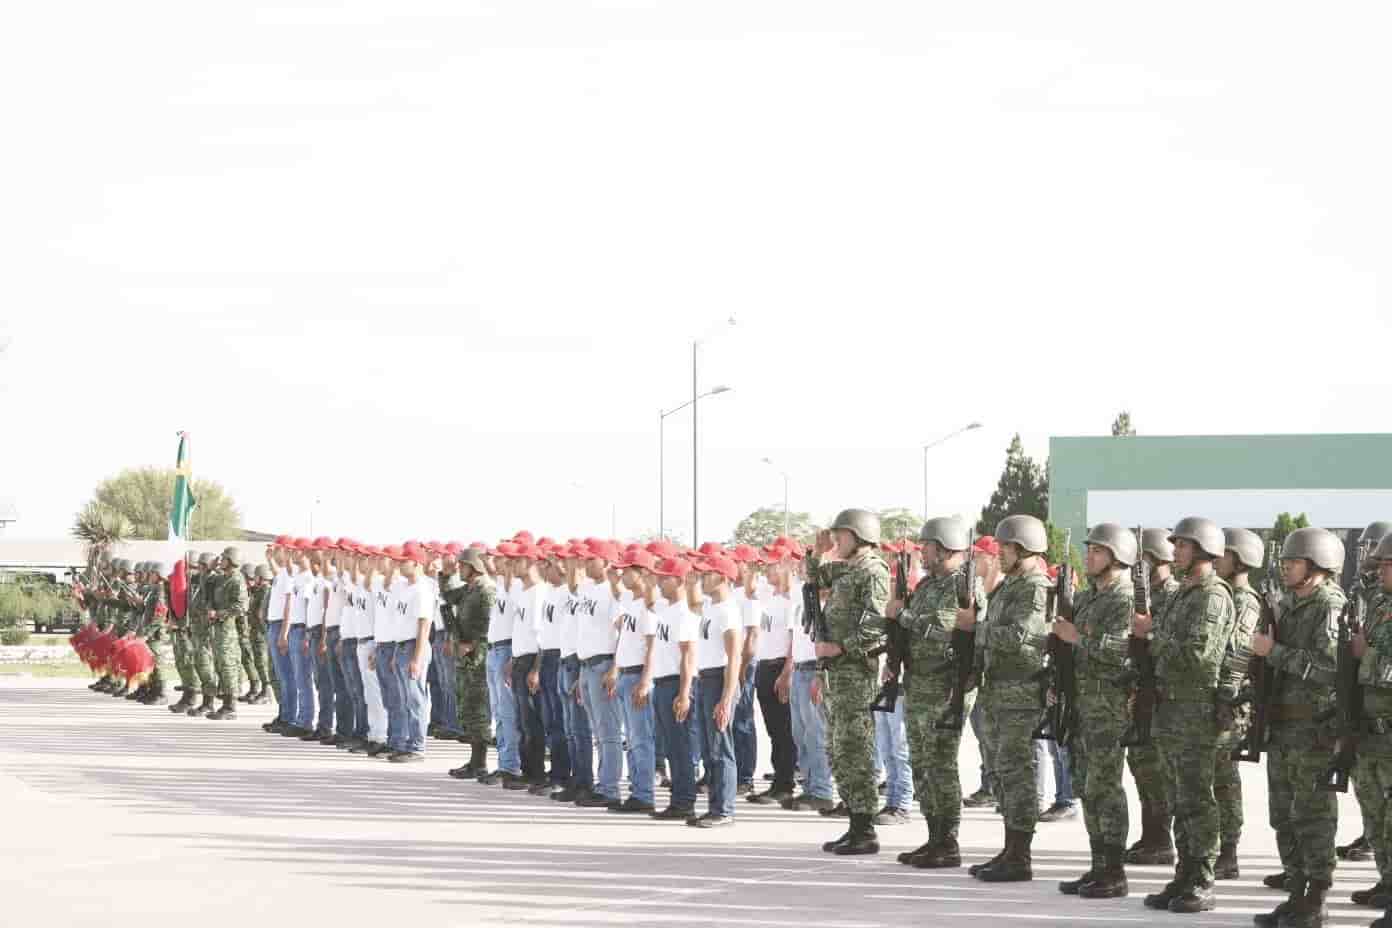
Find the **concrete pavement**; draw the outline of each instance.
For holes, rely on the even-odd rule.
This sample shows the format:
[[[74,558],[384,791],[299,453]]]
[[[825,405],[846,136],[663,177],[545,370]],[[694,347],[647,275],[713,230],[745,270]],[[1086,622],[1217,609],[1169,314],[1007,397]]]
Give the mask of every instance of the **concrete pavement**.
[[[466,747],[431,740],[424,765],[393,765],[262,733],[271,707],[239,708],[239,720],[218,724],[91,693],[80,680],[0,680],[0,925],[26,926],[197,925],[201,927],[389,925],[647,925],[890,926],[942,921],[1117,925],[1172,922],[1244,927],[1282,898],[1259,883],[1276,865],[1274,838],[1266,825],[1264,768],[1243,769],[1247,830],[1241,850],[1242,880],[1219,883],[1219,911],[1189,917],[1150,912],[1139,899],[1168,880],[1168,868],[1131,868],[1131,898],[1089,903],[1058,894],[1055,883],[1087,867],[1087,843],[1080,819],[1041,826],[1035,841],[1035,882],[990,888],[957,871],[919,871],[897,865],[893,856],[926,840],[922,822],[879,829],[884,850],[877,858],[842,859],[821,853],[818,844],[844,831],[844,822],[739,803],[736,827],[716,833],[574,807],[448,778],[444,771],[463,762]],[[1345,865],[1339,869],[1332,912],[1338,925],[1367,925],[1380,913],[1348,903],[1348,893],[1377,881],[1372,864]],[[999,850],[1000,820],[988,811],[967,810],[962,835],[964,854],[976,862]],[[1352,795],[1341,799],[1340,840],[1350,840],[1360,828]],[[974,787],[976,747],[968,739],[963,748],[965,786]]]

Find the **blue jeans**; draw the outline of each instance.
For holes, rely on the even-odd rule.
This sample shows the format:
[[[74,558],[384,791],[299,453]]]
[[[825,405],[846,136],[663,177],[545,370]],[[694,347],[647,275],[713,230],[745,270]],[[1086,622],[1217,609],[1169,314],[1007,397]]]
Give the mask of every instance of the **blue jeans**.
[[[624,727],[627,735],[628,752],[627,757],[631,797],[650,805],[654,803],[655,756],[654,752],[655,724],[654,712],[651,697],[643,707],[633,706],[633,696],[642,677],[641,673],[621,673],[618,678],[618,701],[622,710]]]
[[[366,740],[368,729],[365,689],[361,669],[357,655],[357,638],[339,638],[343,653],[339,659],[340,671],[351,707],[351,724],[346,733],[347,737]],[[340,709],[339,718],[341,724],[345,713]]]
[[[581,666],[581,677],[585,695],[586,707],[600,750],[597,793],[612,800],[619,799],[618,781],[622,771],[622,711],[616,698],[611,699],[606,693],[603,683],[603,676],[614,666],[611,659],[592,666]]]
[[[593,736],[588,715],[582,704],[577,704],[570,691],[580,684],[581,676],[578,658],[572,655],[561,661],[558,685],[560,699],[563,710],[566,743],[571,772],[570,787],[592,789],[594,781],[593,762]]]
[[[790,700],[792,707],[792,725],[797,758],[806,776],[806,795],[831,800],[835,799],[834,788],[826,743],[827,715],[825,703],[814,705],[811,700],[811,685],[817,674],[816,669],[794,670]]]
[[[440,674],[443,654],[442,647],[445,633],[436,631],[432,628],[429,634],[428,643],[431,653],[430,665],[427,674],[427,684],[430,697],[430,726],[441,727],[444,704]]]
[[[512,684],[511,693],[514,699],[521,736],[519,751],[522,775],[531,783],[541,783],[545,776],[544,762],[546,746],[539,693],[533,695],[528,686],[528,677],[538,658],[538,654],[514,655],[512,670]]]
[[[732,728],[734,724],[728,725],[722,732],[715,724],[714,713],[723,693],[725,671],[721,669],[713,672],[703,672],[699,689],[703,730],[707,748],[708,812],[715,815],[733,816],[737,782],[737,766]]]
[[[438,697],[432,692],[432,715],[436,715],[438,719],[437,724],[446,732],[456,735],[462,735],[463,731],[459,723],[458,698],[456,677],[457,671],[457,659],[444,654],[444,647],[449,637],[443,632],[437,632],[433,649],[431,670],[438,675],[440,693]]]
[[[306,631],[305,626],[292,624],[288,635],[289,655],[293,679],[292,691],[295,697],[293,724],[300,728],[308,730],[313,728],[315,708],[314,655],[305,653]]]
[[[495,722],[495,734],[499,759],[499,770],[520,776],[520,735],[514,700],[508,684],[504,680],[504,669],[512,657],[511,642],[490,645],[485,668],[490,702]]]
[[[908,811],[912,805],[914,794],[908,742],[903,716],[905,701],[902,697],[896,701],[895,711],[891,713],[874,713],[877,750],[888,779],[886,801],[886,808]]]
[[[387,729],[386,744],[393,751],[399,752],[404,750],[405,740],[405,720],[404,697],[396,670],[391,666],[398,649],[396,642],[376,642],[375,664],[383,705],[387,715]]]
[[[731,726],[736,758],[738,784],[752,784],[757,763],[758,744],[754,715],[755,691],[755,666],[752,662],[746,670],[740,686]]]
[[[331,662],[327,653],[322,656],[319,652],[320,644],[325,640],[326,630],[323,625],[305,631],[310,645],[314,682],[317,693],[317,722],[313,729],[320,734],[332,734],[334,728],[336,707],[334,683],[330,666]]]
[[[1041,807],[1045,802],[1045,789],[1044,771],[1047,766],[1053,766],[1055,797],[1053,805],[1070,806],[1076,804],[1072,789],[1069,756],[1069,750],[1066,746],[1060,747],[1055,741],[1035,740],[1035,779],[1037,796]]]
[[[279,643],[283,628],[283,620],[268,623],[267,642],[273,670],[281,685],[281,693],[276,718],[284,724],[293,724],[295,715],[296,701],[292,669],[289,654],[282,655],[279,648]]]
[[[343,660],[337,653],[341,635],[339,627],[331,627],[327,629],[328,643],[328,651],[326,659],[329,668],[334,702],[333,716],[335,720],[334,733],[344,738],[352,737],[355,726],[355,704],[343,666]]]
[[[571,777],[569,748],[560,689],[560,661],[559,652],[543,651],[540,672],[540,702],[545,741],[549,748],[551,764],[549,774],[549,782],[554,785],[563,785],[569,783]]]
[[[402,751],[409,753],[423,753],[426,741],[430,712],[430,697],[428,683],[428,671],[432,655],[428,644],[424,650],[424,663],[419,677],[411,677],[410,664],[416,648],[416,643],[413,639],[397,643],[397,674],[400,690],[404,698],[404,709],[403,720],[404,726]]]
[[[652,698],[658,738],[664,740],[668,748],[669,773],[672,783],[671,804],[674,808],[694,810],[696,799],[696,772],[693,756],[699,750],[693,743],[693,719],[699,717],[700,711],[699,701],[693,697],[689,714],[684,722],[676,722],[673,705],[679,691],[680,679],[679,675],[655,684]],[[692,689],[693,695],[696,688],[693,681]]]

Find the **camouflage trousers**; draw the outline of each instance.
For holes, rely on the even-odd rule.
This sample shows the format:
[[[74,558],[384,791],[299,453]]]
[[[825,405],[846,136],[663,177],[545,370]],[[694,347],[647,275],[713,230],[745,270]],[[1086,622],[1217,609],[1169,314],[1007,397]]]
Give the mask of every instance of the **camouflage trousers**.
[[[872,662],[843,657],[826,671],[826,703],[830,720],[829,752],[834,777],[841,796],[851,814],[874,816],[880,807],[874,761],[875,743],[874,724],[869,708],[879,689],[876,670]]]
[[[1028,681],[988,683],[989,727],[994,745],[994,760],[1002,811],[1006,828],[1013,831],[1032,833],[1035,829],[1039,813],[1036,783],[1036,756],[1032,732],[1040,720],[1037,684]]]
[[[918,684],[910,671],[903,695],[905,702],[905,722],[914,781],[914,789],[924,818],[930,822],[945,820],[951,828],[961,823],[962,793],[958,768],[958,758],[962,732],[958,730],[940,730],[935,727],[947,705],[949,688],[943,685],[945,679],[938,674]],[[975,694],[968,693],[964,705],[964,719],[971,714]]]
[[[1251,716],[1250,707],[1242,706],[1235,710],[1233,727],[1227,731],[1220,732],[1215,760],[1214,793],[1219,808],[1221,844],[1238,844],[1244,825],[1243,794],[1238,762],[1232,759],[1232,753],[1241,744],[1250,726]]]
[[[230,617],[212,623],[212,635],[211,650],[218,682],[217,694],[228,699],[235,699],[241,692],[241,652],[240,641],[236,622]]]
[[[197,687],[207,699],[218,693],[218,684],[212,650],[212,629],[208,619],[201,617],[192,618],[189,627],[189,638],[190,650]]]
[[[469,741],[487,740],[491,732],[491,720],[486,671],[487,644],[480,641],[468,655],[456,658],[455,684],[457,697],[459,727]]]
[[[999,805],[1002,801],[999,778],[996,773],[995,748],[996,740],[989,695],[985,688],[979,687],[976,691],[976,709],[979,714],[978,749],[981,756],[981,765],[987,776],[983,778],[983,786],[987,786],[991,789],[995,802]]]
[[[1160,818],[1168,825],[1171,814],[1168,797],[1169,790],[1166,784],[1166,775],[1154,740],[1148,745],[1127,747],[1127,764],[1135,784],[1139,801],[1143,811],[1148,810]]]
[[[258,680],[263,691],[269,686],[275,694],[278,701],[280,696],[280,680],[273,672],[267,640],[267,631],[264,623],[253,619],[249,624],[248,635],[243,644],[250,657],[255,673],[254,679]]]
[[[1109,682],[1079,680],[1079,726],[1069,746],[1069,759],[1074,795],[1081,798],[1086,828],[1091,840],[1112,846],[1124,846],[1129,832],[1129,810],[1122,780],[1126,749],[1119,744],[1128,722],[1127,693]]]
[[[162,642],[166,633],[162,626],[154,626],[143,637],[153,657],[154,667],[146,683],[152,691],[162,695],[166,689],[167,683],[162,651]]]
[[[171,636],[176,669],[184,693],[191,695],[197,695],[199,691],[199,682],[194,665],[191,636],[187,628],[180,628],[173,631]]]
[[[240,616],[236,621],[239,644],[239,655],[242,672],[242,678],[247,681],[255,688],[264,685],[266,681],[260,676],[260,670],[255,661],[252,648],[250,629],[250,621],[248,617]]]
[[[1165,774],[1168,790],[1167,799],[1174,818],[1174,837],[1177,853],[1192,864],[1200,881],[1211,883],[1214,879],[1214,866],[1219,850],[1219,812],[1214,790],[1215,756],[1217,749],[1218,734],[1214,703],[1210,700],[1199,702],[1183,702],[1170,699],[1161,701],[1156,707],[1153,728],[1154,740]]]
[[[1392,816],[1388,816],[1389,804],[1386,791],[1392,788],[1392,736],[1367,736],[1360,745],[1353,781],[1364,822],[1364,832],[1373,848],[1379,876],[1383,882],[1392,883],[1392,862],[1389,858],[1389,850],[1392,846]]]
[[[1331,746],[1319,738],[1315,724],[1273,723],[1267,761],[1270,826],[1275,830],[1283,868],[1289,875],[1314,880],[1331,880],[1335,865],[1335,833],[1337,818],[1336,793],[1315,789],[1316,779],[1322,776],[1330,760]]]

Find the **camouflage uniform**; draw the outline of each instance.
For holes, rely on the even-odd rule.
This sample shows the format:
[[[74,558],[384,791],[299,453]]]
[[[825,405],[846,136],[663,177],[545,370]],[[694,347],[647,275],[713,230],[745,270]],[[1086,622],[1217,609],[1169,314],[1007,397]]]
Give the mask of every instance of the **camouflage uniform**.
[[[1081,797],[1087,831],[1095,851],[1106,845],[1123,849],[1129,829],[1128,807],[1122,780],[1125,749],[1119,744],[1128,722],[1128,691],[1120,684],[1134,612],[1134,594],[1129,575],[1124,569],[1099,585],[1090,585],[1076,596],[1073,621],[1080,635],[1074,651],[1077,684],[1078,728],[1070,745],[1070,761],[1074,792]]]
[[[958,572],[937,577],[925,577],[915,589],[907,607],[896,618],[910,636],[910,659],[904,687],[905,717],[915,789],[924,818],[955,838],[961,817],[962,797],[958,766],[961,729],[937,729],[936,724],[945,711],[955,679],[945,664],[950,635],[956,622]],[[978,577],[975,597],[979,613],[986,609],[985,588]],[[964,717],[971,715],[974,694],[968,693],[964,703]]]
[[[158,580],[148,587],[145,601],[146,605],[142,635],[154,658],[154,667],[147,683],[150,695],[154,698],[162,697],[166,689],[165,670],[163,666],[162,645],[166,632],[167,604],[164,583]]]
[[[1178,860],[1177,879],[1186,876],[1207,887],[1213,883],[1215,862],[1219,851],[1219,815],[1213,787],[1215,755],[1219,737],[1216,708],[1219,671],[1232,635],[1235,613],[1231,589],[1215,572],[1202,576],[1194,574],[1167,603],[1163,619],[1156,625],[1153,647],[1157,677],[1163,688],[1155,713],[1154,738],[1166,778]]]
[[[1156,745],[1154,739],[1149,744],[1127,748],[1127,763],[1135,784],[1143,816],[1149,815],[1168,832],[1171,813],[1165,776]],[[1171,576],[1162,583],[1153,586],[1151,612],[1157,630],[1169,601],[1178,592],[1180,585],[1178,580]]]
[[[188,591],[188,658],[195,681],[195,690],[201,693],[206,701],[211,701],[218,691],[217,680],[211,654],[211,632],[206,616],[216,579],[211,570],[205,569],[200,571],[190,583]]]
[[[865,615],[882,616],[890,595],[890,569],[872,545],[861,548],[847,560],[822,563],[816,555],[809,557],[808,570],[820,586],[830,590],[824,609],[829,636],[826,643],[839,645],[844,653],[834,658],[824,659],[827,704],[831,725],[830,756],[837,785],[850,815],[873,817],[880,807],[874,764],[874,723],[868,708],[878,693],[878,663],[865,654],[883,639],[883,621]]]
[[[461,643],[472,642],[474,646],[467,655],[456,652],[457,669],[456,684],[460,728],[469,742],[486,742],[490,734],[491,718],[486,673],[487,629],[496,598],[493,582],[485,573],[473,577],[468,583],[453,587],[442,594],[454,607],[454,627],[450,629],[455,641]]]
[[[1231,755],[1245,738],[1251,722],[1251,705],[1247,702],[1232,708],[1226,707],[1237,700],[1242,689],[1251,655],[1252,637],[1261,615],[1261,603],[1256,591],[1246,584],[1231,586],[1236,617],[1219,676],[1218,703],[1225,707],[1219,714],[1219,733],[1215,760],[1214,793],[1219,809],[1221,846],[1234,848],[1240,839],[1244,821],[1242,788],[1238,765]]]
[[[1039,720],[1039,687],[1035,679],[1043,664],[1044,647],[1047,639],[1046,611],[1050,582],[1042,572],[1009,575],[990,598],[987,616],[977,635],[977,652],[983,654],[985,680],[983,690],[989,709],[991,736],[994,741],[994,758],[1006,831],[1033,834],[1039,811],[1035,780],[1035,752],[1031,733]]]
[[[1365,824],[1365,832],[1373,848],[1381,884],[1392,886],[1392,860],[1388,852],[1392,845],[1392,817],[1388,816],[1389,803],[1387,793],[1392,787],[1392,595],[1378,593],[1369,601],[1366,628],[1368,649],[1360,663],[1358,680],[1362,684],[1364,716],[1370,721],[1359,743],[1354,783]]]
[[[1280,603],[1277,640],[1266,662],[1276,673],[1267,762],[1270,825],[1276,832],[1279,854],[1289,881],[1331,881],[1336,859],[1334,849],[1337,808],[1336,794],[1312,788],[1328,766],[1333,743],[1324,724],[1314,722],[1314,717],[1333,705],[1337,641],[1337,624],[1346,596],[1333,581],[1325,581],[1303,600],[1288,593]]]
[[[247,636],[243,642],[243,648],[249,659],[253,672],[252,680],[259,685],[260,692],[264,694],[269,687],[279,699],[279,679],[271,672],[269,652],[266,639],[269,587],[262,580],[249,593],[249,609],[247,621]]]
[[[234,569],[216,578],[209,599],[217,617],[211,623],[211,649],[219,685],[218,693],[226,700],[233,700],[240,694],[240,646],[238,634],[239,623],[244,623],[248,607],[248,594],[244,577],[239,570]]]
[[[257,693],[266,683],[261,677],[252,651],[250,626],[255,613],[260,590],[253,589],[248,582],[246,586],[247,598],[247,610],[236,618],[236,628],[239,646],[239,660],[243,679],[250,683],[250,693]]]

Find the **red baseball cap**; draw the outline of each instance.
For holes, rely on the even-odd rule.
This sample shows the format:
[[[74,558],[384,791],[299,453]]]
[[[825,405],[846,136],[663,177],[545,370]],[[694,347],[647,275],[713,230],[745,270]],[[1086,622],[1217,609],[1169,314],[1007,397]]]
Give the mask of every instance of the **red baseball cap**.
[[[534,543],[534,536],[529,531],[523,530],[517,532],[512,539],[515,542],[529,544]]]
[[[658,560],[654,555],[640,548],[624,554],[613,566],[623,568],[632,567],[651,571]]]
[[[729,553],[730,558],[737,563],[760,563],[762,560],[759,550],[750,545],[746,544],[741,544],[736,546],[733,552]]]
[[[998,556],[1000,552],[1000,546],[993,536],[986,535],[977,539],[973,546],[974,550],[987,555]]]
[[[736,563],[728,557],[721,555],[716,555],[706,558],[695,564],[695,568],[704,573],[716,573],[729,581],[734,581],[738,578],[739,572]]]
[[[510,558],[518,556],[517,552],[520,546],[516,543],[511,541],[503,541],[496,546],[495,553],[499,556]]]
[[[656,575],[666,577],[683,578],[691,572],[692,566],[687,560],[676,558],[662,558],[651,569]]]
[[[272,543],[273,546],[283,547],[288,546],[293,542],[293,537],[286,535],[278,535]]]
[[[538,560],[544,557],[545,553],[539,546],[529,543],[515,545],[516,552],[513,556],[519,558],[525,558],[534,560]]]
[[[699,546],[698,553],[703,556],[723,556],[726,554],[725,550],[719,543],[713,542],[705,542]]]
[[[614,545],[606,541],[601,540],[596,543],[587,544],[585,550],[585,557],[612,562],[619,560],[621,555]]]
[[[392,560],[397,561],[405,559],[405,555],[402,546],[394,545],[388,545],[381,549],[383,556]]]

